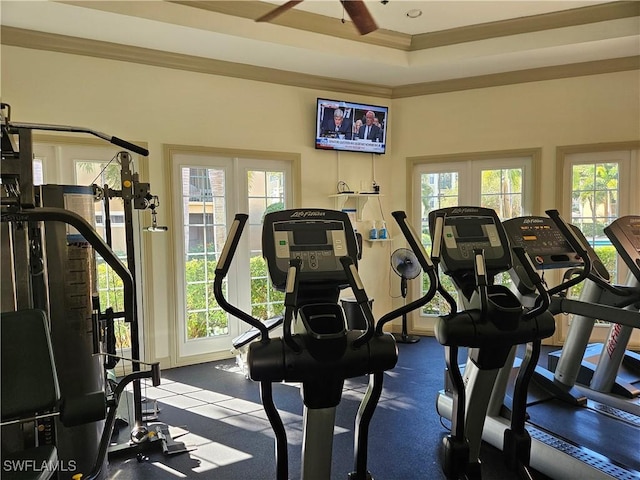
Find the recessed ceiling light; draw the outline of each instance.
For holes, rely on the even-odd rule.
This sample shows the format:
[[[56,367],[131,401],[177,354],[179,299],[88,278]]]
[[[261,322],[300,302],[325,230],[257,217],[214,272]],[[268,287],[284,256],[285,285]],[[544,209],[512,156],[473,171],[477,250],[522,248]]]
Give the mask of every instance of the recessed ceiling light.
[[[406,12],[406,16],[413,19],[413,18],[417,18],[423,14],[422,10],[418,9],[412,9]]]

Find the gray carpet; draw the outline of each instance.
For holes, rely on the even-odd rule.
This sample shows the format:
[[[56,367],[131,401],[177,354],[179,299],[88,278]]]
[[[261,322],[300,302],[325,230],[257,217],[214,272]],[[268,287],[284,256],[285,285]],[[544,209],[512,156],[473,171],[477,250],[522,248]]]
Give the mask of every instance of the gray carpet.
[[[161,410],[158,420],[169,425],[174,436],[189,432],[176,440],[184,442],[192,451],[170,456],[164,456],[158,442],[150,442],[143,454],[146,458],[139,461],[134,452],[111,458],[107,478],[115,480],[171,479],[188,478],[207,480],[258,480],[275,478],[274,437],[261,405],[258,384],[246,379],[233,360],[227,360],[163,371],[163,384],[157,388],[146,388],[142,394],[151,399],[156,399]],[[417,344],[399,344],[399,365],[386,374],[382,397],[372,421],[369,445],[369,469],[376,480],[443,479],[439,458],[442,439],[448,432],[435,410],[436,395],[443,385],[444,371],[443,348],[432,338],[423,338]],[[337,410],[336,433],[334,438],[332,479],[345,480],[353,467],[353,426],[356,412],[368,378],[347,380],[342,401]],[[289,479],[300,479],[300,463],[302,420],[302,405],[297,385],[277,384],[274,388],[274,397],[286,427],[289,445]],[[482,452],[483,478],[487,480],[517,478],[503,466],[501,452],[485,444]]]

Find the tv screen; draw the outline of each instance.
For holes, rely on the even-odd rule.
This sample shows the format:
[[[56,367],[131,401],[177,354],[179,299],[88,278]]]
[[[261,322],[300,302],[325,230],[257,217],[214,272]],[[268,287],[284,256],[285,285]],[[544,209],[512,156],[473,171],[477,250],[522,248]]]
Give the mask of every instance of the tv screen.
[[[316,148],[319,149],[384,154],[386,149],[386,138],[388,127],[388,107],[318,98],[317,103],[316,132]]]

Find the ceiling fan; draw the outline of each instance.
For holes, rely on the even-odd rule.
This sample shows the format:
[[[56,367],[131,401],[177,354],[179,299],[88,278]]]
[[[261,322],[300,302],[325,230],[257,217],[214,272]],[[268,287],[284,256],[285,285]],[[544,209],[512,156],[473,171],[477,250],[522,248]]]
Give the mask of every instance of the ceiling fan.
[[[364,0],[339,0],[356,27],[360,35],[365,35],[378,29],[376,24],[368,9],[364,3]],[[304,0],[291,0],[279,6],[261,17],[257,18],[255,22],[267,22],[273,19],[292,8]]]

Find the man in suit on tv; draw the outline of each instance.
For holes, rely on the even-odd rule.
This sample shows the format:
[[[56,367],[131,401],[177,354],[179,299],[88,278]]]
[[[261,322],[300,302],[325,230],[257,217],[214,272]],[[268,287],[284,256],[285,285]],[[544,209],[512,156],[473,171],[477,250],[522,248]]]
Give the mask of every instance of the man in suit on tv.
[[[370,140],[376,142],[383,142],[382,134],[382,130],[379,126],[374,123],[375,115],[373,111],[367,111],[365,115],[365,122],[358,131],[357,136],[360,139]]]
[[[345,117],[344,111],[338,108],[333,111],[333,118],[331,118],[326,122],[322,137],[323,136],[351,140],[353,134],[351,124]]]

